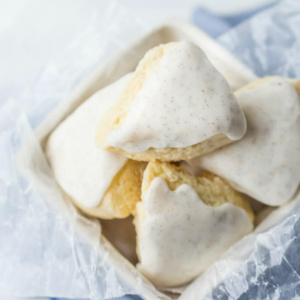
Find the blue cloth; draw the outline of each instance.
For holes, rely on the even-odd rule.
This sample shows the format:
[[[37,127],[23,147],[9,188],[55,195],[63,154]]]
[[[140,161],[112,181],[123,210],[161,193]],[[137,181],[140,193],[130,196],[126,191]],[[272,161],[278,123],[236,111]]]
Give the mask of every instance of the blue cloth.
[[[217,37],[229,30],[231,27],[235,26],[241,22],[246,20],[250,18],[254,15],[261,11],[271,7],[276,3],[270,3],[270,4],[257,8],[253,10],[234,15],[228,16],[217,16],[211,13],[204,8],[200,7],[195,10],[192,15],[192,20],[195,25],[200,28],[213,38]]]

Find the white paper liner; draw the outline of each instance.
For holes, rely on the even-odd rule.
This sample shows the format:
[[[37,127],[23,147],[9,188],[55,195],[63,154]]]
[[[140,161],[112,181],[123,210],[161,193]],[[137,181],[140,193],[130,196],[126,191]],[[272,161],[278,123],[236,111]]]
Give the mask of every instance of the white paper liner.
[[[46,67],[41,66],[40,70],[27,86],[0,89],[3,100],[0,112],[0,291],[0,297],[32,297],[45,296],[71,298],[84,298],[107,299],[133,293],[138,293],[149,299],[165,297],[146,281],[104,240],[100,238],[101,229],[97,220],[88,220],[80,215],[69,203],[64,200],[52,176],[37,138],[33,130],[56,105],[100,62],[107,58],[107,53],[112,54],[125,47],[130,39],[145,31],[140,21],[136,19],[125,9],[114,1],[100,9],[96,5],[89,19],[89,23],[77,36],[65,51],[52,59]],[[292,299],[300,296],[300,235],[300,205],[295,205],[285,218],[273,215],[274,223],[247,237],[235,246],[182,294],[181,299]],[[226,46],[260,75],[275,74],[287,76],[300,76],[299,48],[300,8],[296,0],[290,0],[231,31],[220,39],[221,43]],[[22,171],[18,167],[18,160],[22,160]],[[23,154],[17,157],[21,145]],[[250,36],[251,44],[245,37]]]

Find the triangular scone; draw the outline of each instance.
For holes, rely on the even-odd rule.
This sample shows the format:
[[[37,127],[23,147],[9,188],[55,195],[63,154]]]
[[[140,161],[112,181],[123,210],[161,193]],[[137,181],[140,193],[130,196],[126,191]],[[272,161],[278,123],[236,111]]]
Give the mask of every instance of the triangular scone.
[[[229,181],[233,187],[266,204],[274,206],[281,205],[290,200],[298,188],[300,180],[300,99],[296,89],[299,83],[294,80],[288,80],[278,77],[269,78],[257,80],[236,92],[236,96],[243,110],[247,120],[248,128],[246,133],[242,140],[227,146],[207,155],[189,161],[190,164],[199,166],[221,176]],[[288,81],[294,84],[294,88]]]
[[[48,139],[46,152],[56,180],[64,192],[72,199],[75,204],[88,214],[92,216],[108,219],[113,218],[124,218],[135,211],[136,202],[140,200],[140,194],[142,175],[145,165],[144,163],[132,161],[119,154],[100,149],[96,146],[95,137],[95,131],[101,117],[109,107],[111,107],[120,94],[131,75],[127,75],[115,83],[98,92],[85,102],[55,129]]]
[[[100,147],[119,152],[134,160],[151,161],[157,159],[164,161],[176,161],[190,158],[207,153],[233,141],[240,139],[245,134],[246,124],[244,116],[227,82],[223,77],[213,66],[199,47],[190,42],[178,42],[158,46],[148,51],[139,64],[132,78],[116,104],[109,110],[102,120],[97,131],[97,142]]]
[[[148,164],[144,174],[142,186],[142,201],[137,203],[137,214],[135,218],[135,224],[137,232],[137,251],[139,259],[138,269],[156,285],[162,287],[172,287],[181,285],[189,282],[202,272],[212,263],[216,260],[234,243],[245,235],[251,232],[253,228],[253,214],[248,202],[244,199],[223,180],[212,174],[204,174],[197,177],[192,176],[183,169],[168,163],[161,163],[156,161]]]

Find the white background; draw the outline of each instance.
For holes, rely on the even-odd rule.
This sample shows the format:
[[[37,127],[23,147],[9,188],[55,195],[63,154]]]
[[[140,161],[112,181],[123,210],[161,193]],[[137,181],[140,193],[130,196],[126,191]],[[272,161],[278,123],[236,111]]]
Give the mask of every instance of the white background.
[[[116,1],[113,0],[8,0],[0,0],[0,97],[7,96],[9,90],[23,87],[35,77],[43,65],[68,45],[84,27],[88,24],[92,9],[96,6],[100,8],[108,1]],[[273,1],[274,0],[153,0],[149,1],[143,0],[120,0],[119,2],[130,10],[133,16],[140,19],[147,27],[151,27],[164,20],[171,17],[180,17],[187,20],[191,19],[192,13],[197,7],[202,6],[214,13],[221,15],[229,15],[243,12]]]

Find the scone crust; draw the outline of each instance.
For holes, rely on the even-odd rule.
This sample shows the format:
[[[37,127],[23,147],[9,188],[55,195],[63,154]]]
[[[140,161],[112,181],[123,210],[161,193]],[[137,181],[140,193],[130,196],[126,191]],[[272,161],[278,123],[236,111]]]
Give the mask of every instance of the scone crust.
[[[260,86],[269,81],[273,78],[279,77],[281,76],[269,76],[261,78],[253,81],[237,90],[236,92],[255,89]],[[298,94],[299,96],[300,94],[300,80],[298,79],[288,78],[280,77],[290,83],[294,87]]]
[[[136,204],[141,198],[141,189],[143,173],[146,167],[146,163],[130,160],[123,166],[123,167],[116,175],[112,181],[109,187],[105,193],[99,205],[92,209],[88,209],[83,207],[71,199],[75,205],[88,215],[105,219],[121,218],[125,218],[132,214],[135,215],[136,209]]]
[[[170,189],[174,191],[182,184],[187,184],[194,188],[202,201],[207,205],[217,207],[215,206],[220,206],[225,203],[230,203],[245,210],[253,222],[254,218],[254,214],[247,200],[243,198],[241,194],[233,189],[225,180],[211,173],[205,173],[195,177],[182,168],[172,164],[159,162],[160,161],[155,161],[148,164],[143,176],[142,189],[142,196],[146,193],[150,185],[154,178],[159,177],[165,180]]]
[[[107,149],[121,154],[131,159],[138,161],[153,161],[157,159],[164,162],[178,161],[183,160],[187,160],[213,151],[219,148],[228,144],[232,143],[233,141],[223,134],[219,134],[209,139],[197,144],[188,147],[180,148],[170,148],[170,147],[158,149],[159,148],[150,148],[144,152],[138,153],[129,153],[122,149],[109,146]]]

